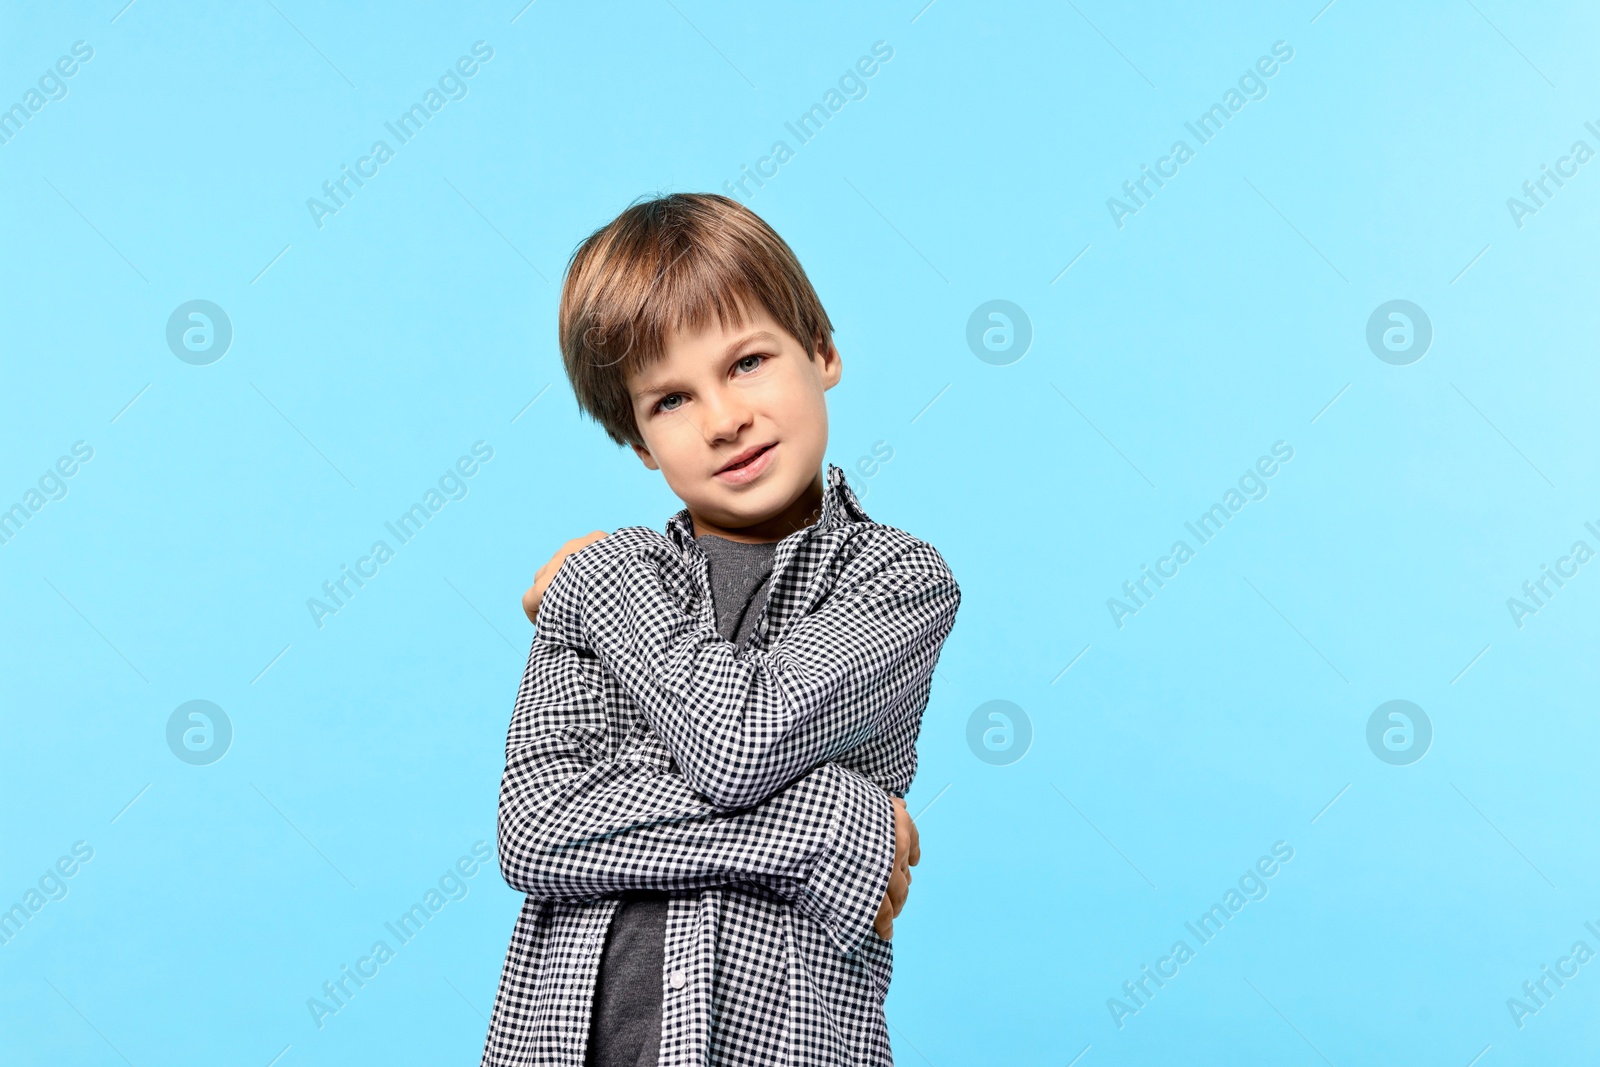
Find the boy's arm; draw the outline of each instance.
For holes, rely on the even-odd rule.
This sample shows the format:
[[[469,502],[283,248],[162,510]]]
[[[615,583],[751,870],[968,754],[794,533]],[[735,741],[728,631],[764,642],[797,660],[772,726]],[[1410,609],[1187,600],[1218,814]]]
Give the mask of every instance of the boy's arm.
[[[509,733],[498,817],[499,860],[503,876],[512,887],[537,899],[576,901],[608,896],[630,889],[690,890],[713,886],[762,885],[807,914],[826,930],[841,952],[851,953],[872,926],[889,881],[896,846],[893,809],[883,790],[854,772],[834,764],[824,765],[759,806],[731,813],[718,810],[678,775],[644,764],[605,758],[606,723],[599,661],[588,650],[559,642],[542,633],[534,640]]]
[[[539,627],[572,634],[595,652],[633,698],[681,766],[687,780],[721,810],[734,810],[759,802],[807,771],[853,748],[872,735],[885,714],[907,700],[924,703],[931,674],[959,606],[960,591],[945,561],[932,546],[898,532],[871,537],[844,566],[827,598],[771,648],[736,654],[736,646],[678,606],[687,582],[669,544],[657,540],[610,536],[567,558],[547,592],[539,613]]]

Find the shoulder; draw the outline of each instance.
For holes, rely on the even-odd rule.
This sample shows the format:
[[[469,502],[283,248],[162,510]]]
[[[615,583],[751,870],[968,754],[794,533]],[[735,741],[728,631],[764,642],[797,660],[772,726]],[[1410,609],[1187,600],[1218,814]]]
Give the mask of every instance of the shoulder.
[[[586,550],[597,545],[607,545],[611,551],[633,551],[665,545],[670,547],[670,543],[664,534],[648,526],[628,526],[617,529],[594,545],[586,546]]]
[[[818,539],[827,544],[826,554],[831,557],[832,569],[844,581],[869,577],[890,570],[910,576],[954,584],[954,575],[943,556],[932,544],[896,527],[871,521],[858,521],[841,524]]]
[[[624,557],[659,554],[673,551],[671,542],[660,532],[646,526],[627,526],[611,532],[567,557],[577,570],[587,571],[604,568]]]

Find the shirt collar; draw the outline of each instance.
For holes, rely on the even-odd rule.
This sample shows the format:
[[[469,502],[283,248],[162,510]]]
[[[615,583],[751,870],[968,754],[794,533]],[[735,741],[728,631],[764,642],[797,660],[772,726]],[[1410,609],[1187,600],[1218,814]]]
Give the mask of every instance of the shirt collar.
[[[851,521],[870,522],[849,484],[844,471],[830,461],[825,474],[821,511],[818,520],[783,539],[798,538],[806,541],[820,532],[826,532]],[[686,506],[668,520],[667,535],[681,551],[694,539],[693,524],[689,511]]]

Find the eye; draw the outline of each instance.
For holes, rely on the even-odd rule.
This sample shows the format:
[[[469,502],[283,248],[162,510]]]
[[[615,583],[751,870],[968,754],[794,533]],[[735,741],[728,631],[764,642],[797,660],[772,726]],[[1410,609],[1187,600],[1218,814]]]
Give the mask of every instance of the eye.
[[[668,412],[675,411],[678,405],[668,406],[668,401],[678,398],[681,398],[682,394],[673,393],[661,398],[655,405],[655,410],[659,412]]]
[[[735,367],[743,366],[747,361],[754,360],[762,361],[749,368],[752,372],[764,363],[769,357],[763,354],[753,353],[739,359],[735,364]]]

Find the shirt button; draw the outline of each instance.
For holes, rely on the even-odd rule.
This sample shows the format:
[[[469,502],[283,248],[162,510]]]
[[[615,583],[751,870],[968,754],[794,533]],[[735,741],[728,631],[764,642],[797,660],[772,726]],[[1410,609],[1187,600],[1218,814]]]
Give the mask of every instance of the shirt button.
[[[684,988],[687,983],[687,978],[685,972],[678,970],[671,973],[669,981],[674,990],[680,990]]]

